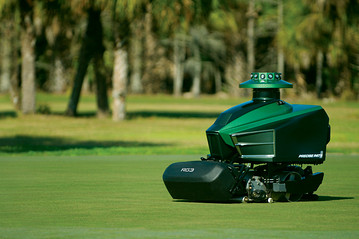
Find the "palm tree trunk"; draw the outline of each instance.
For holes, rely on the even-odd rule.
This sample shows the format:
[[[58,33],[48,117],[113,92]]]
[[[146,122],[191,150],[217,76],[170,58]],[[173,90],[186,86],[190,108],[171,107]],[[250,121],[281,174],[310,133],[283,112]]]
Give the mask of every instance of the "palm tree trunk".
[[[3,23],[0,27],[4,37],[3,36],[0,40],[1,53],[0,51],[1,59],[1,68],[0,73],[1,71],[0,86],[0,92],[6,92],[8,91],[10,87],[11,69],[11,40],[12,42],[11,35],[11,29],[12,31],[11,21],[7,19],[5,19],[1,22]]]
[[[321,98],[322,88],[323,82],[322,78],[323,62],[323,53],[320,49],[317,53],[316,60],[316,89],[317,97],[320,98]]]
[[[91,50],[87,47],[89,39],[86,37],[84,37],[81,46],[79,60],[72,91],[68,105],[66,113],[66,115],[71,116],[76,116],[77,114],[77,108],[83,83],[87,70],[89,64],[92,56]]]
[[[144,69],[142,81],[143,83],[145,93],[151,93],[158,92],[160,87],[159,88],[160,82],[159,84],[160,79],[156,79],[155,75],[156,59],[156,51],[157,47],[154,35],[152,31],[153,23],[153,16],[152,7],[151,3],[146,3],[146,13],[144,19],[144,24],[145,40],[144,44],[145,48],[144,55],[145,60],[144,65]]]
[[[88,21],[85,35],[82,40],[81,46],[78,66],[75,77],[74,82],[73,88],[66,113],[66,115],[71,116],[76,116],[77,112],[77,108],[84,79],[89,64],[91,59],[93,58],[95,54],[102,55],[103,50],[104,51],[102,43],[102,32],[101,26],[100,15],[101,11],[90,8],[88,11]]]
[[[141,21],[137,19],[131,23],[131,31],[132,35],[130,49],[131,49],[130,53],[132,56],[132,62],[131,83],[131,92],[135,94],[139,94],[143,93],[143,88],[141,76],[142,60],[142,43],[141,39],[142,33]]]
[[[92,13],[93,21],[93,29],[96,34],[93,38],[94,38],[94,43],[96,47],[94,51],[93,59],[96,85],[97,112],[97,116],[101,118],[108,116],[109,112],[109,106],[107,92],[107,88],[106,71],[104,63],[103,55],[105,48],[103,42],[103,29],[101,19],[101,10],[96,10]]]
[[[284,73],[284,56],[283,47],[279,44],[278,39],[280,38],[277,38],[277,45],[278,53],[277,51],[278,57],[278,64],[277,71],[283,74],[282,75],[283,77]],[[278,0],[278,33],[281,29],[283,24],[283,0]]]
[[[238,87],[240,83],[245,81],[248,79],[248,75],[246,67],[246,60],[244,54],[241,52],[233,52],[233,57],[230,63],[226,65],[225,74],[226,82],[226,86],[228,89],[229,94],[236,97],[249,95],[249,90],[247,89],[243,89],[239,90],[239,87]]]
[[[174,40],[174,68],[174,75],[173,92],[174,96],[178,97],[181,96],[183,87],[184,64],[185,54],[185,42],[180,39],[179,40],[179,36],[176,36]]]
[[[94,62],[95,66],[94,68],[96,84],[97,106],[97,115],[99,118],[103,118],[108,116],[109,112],[109,106],[107,92],[107,85],[105,67],[103,59],[103,54],[96,54],[94,58]]]
[[[114,54],[114,59],[113,80],[112,78],[113,84],[113,114],[112,116],[114,121],[118,121],[126,119],[126,102],[127,88],[128,60],[127,53],[125,49],[121,47],[120,43],[118,42],[115,49]]]
[[[194,46],[194,60],[195,58],[194,65],[194,74],[192,87],[191,91],[194,97],[198,98],[200,96],[201,90],[201,59],[199,46]]]
[[[295,63],[293,66],[294,71],[295,75],[296,83],[294,86],[295,90],[297,95],[303,96],[307,94],[307,84],[304,77],[303,73],[301,73],[300,69],[300,65],[299,63]]]
[[[18,47],[18,43],[19,33],[16,23],[15,25],[15,21],[11,21],[11,23],[10,28],[11,32],[9,36],[11,40],[11,46],[10,44],[11,53],[10,58],[11,56],[11,71],[10,86],[10,90],[9,88],[11,100],[14,106],[16,111],[20,111],[21,109],[21,101],[19,83],[19,76],[20,66],[18,62],[19,56]]]
[[[215,71],[214,75],[215,81],[215,92],[218,93],[222,91],[222,85],[221,74],[218,68],[216,68]]]
[[[65,67],[60,55],[58,54],[54,56],[54,57],[50,72],[50,77],[49,81],[50,81],[49,87],[48,87],[51,92],[58,93],[62,93],[65,91],[66,87],[66,72]]]
[[[250,73],[254,71],[255,67],[255,32],[254,34],[255,28],[255,0],[250,0],[249,3],[247,14],[248,18],[247,29],[247,65],[248,63],[247,71]]]
[[[113,65],[112,88],[113,106],[112,113],[112,117],[113,121],[120,121],[125,120],[126,116],[126,102],[127,88],[128,66],[128,58],[126,49],[125,44],[124,46],[125,41],[121,42],[121,40],[128,34],[125,30],[121,31],[119,22],[116,17],[116,12],[117,0],[114,0],[114,6],[112,14],[112,21],[114,44],[114,61]],[[127,23],[122,22],[123,25]]]
[[[33,6],[28,4],[29,3],[21,0],[20,7],[22,17],[21,40],[21,54],[22,58],[21,73],[22,84],[21,86],[22,100],[21,109],[24,114],[31,114],[35,113],[36,107],[36,103],[35,70],[35,52],[34,50],[36,38],[35,39],[33,16]]]

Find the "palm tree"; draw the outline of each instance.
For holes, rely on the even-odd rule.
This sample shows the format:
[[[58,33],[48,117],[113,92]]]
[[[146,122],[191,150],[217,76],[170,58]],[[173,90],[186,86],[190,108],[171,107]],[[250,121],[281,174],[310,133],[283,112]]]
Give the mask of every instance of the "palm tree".
[[[183,1],[179,0],[174,1],[170,0],[153,0],[153,9],[154,15],[159,24],[160,32],[164,35],[168,36],[171,41],[170,45],[173,49],[173,62],[174,66],[173,73],[173,94],[177,97],[181,95],[183,90],[184,70],[188,34],[191,24],[196,24],[197,19],[198,17],[200,1],[196,0]]]
[[[153,26],[153,11],[151,2],[147,2],[145,5],[144,24],[144,33],[145,37],[144,42],[144,70],[142,80],[145,87],[145,91],[149,93],[153,93],[157,90],[155,86],[155,80],[159,81],[154,73],[156,66],[156,60],[160,60],[158,58],[157,50],[158,48],[155,37],[152,30]]]
[[[112,86],[113,106],[112,117],[114,121],[120,121],[126,119],[126,98],[127,94],[128,74],[128,44],[129,40],[128,37],[131,33],[130,27],[129,27],[131,20],[135,18],[135,13],[138,12],[138,8],[142,5],[145,0],[114,0],[112,7],[112,24],[113,32],[114,54],[114,62],[112,80]]]
[[[11,44],[12,40],[10,36],[11,36],[11,32],[13,31],[13,22],[9,19],[4,20],[6,21],[2,21],[2,23],[0,27],[0,49],[1,65],[0,74],[1,72],[0,79],[0,92],[6,92],[8,91],[10,87],[11,69]]]
[[[21,88],[22,98],[21,109],[24,114],[31,114],[35,113],[36,107],[36,99],[35,70],[35,51],[34,49],[36,40],[34,26],[34,15],[35,1],[20,0],[19,2],[21,19],[21,56],[22,60],[21,69],[21,77],[22,81]]]
[[[186,53],[186,34],[176,33],[173,40],[173,58],[174,66],[173,87],[173,92],[174,96],[179,97],[182,93],[183,88],[184,66],[185,59]]]
[[[317,1],[322,4],[321,14],[328,20],[332,27],[328,48],[324,55],[327,60],[329,67],[329,71],[335,75],[334,81],[327,82],[327,84],[334,85],[334,93],[340,94],[344,93],[346,98],[355,99],[359,93],[355,86],[354,82],[358,81],[359,57],[359,34],[358,27],[359,21],[357,13],[359,10],[359,2],[354,0],[352,1],[341,1],[327,0],[325,1]],[[339,74],[335,74],[335,71],[330,69],[336,69]]]
[[[256,15],[255,8],[255,0],[249,0],[247,15],[248,16],[247,29],[247,62],[248,66],[247,68],[247,72],[253,72],[255,68],[255,19]]]
[[[1,89],[4,90],[8,89],[10,93],[11,101],[18,112],[21,108],[21,105],[19,83],[18,76],[19,72],[18,68],[18,62],[19,57],[18,52],[20,48],[19,39],[19,21],[17,12],[19,11],[18,1],[13,0],[0,3],[0,16],[2,24],[1,28],[1,63]]]
[[[298,17],[298,23],[294,35],[298,46],[294,50],[300,54],[305,54],[316,67],[316,79],[315,83],[316,93],[318,98],[322,97],[323,85],[331,85],[331,89],[340,89],[339,94],[346,89],[350,91],[353,89],[350,82],[352,78],[352,74],[348,66],[350,65],[350,56],[356,55],[352,53],[359,51],[357,44],[352,44],[356,34],[352,35],[346,34],[352,30],[350,21],[357,18],[356,14],[353,14],[353,9],[358,9],[359,4],[355,1],[345,1],[323,0],[311,1],[305,0],[303,8]],[[334,73],[329,75],[323,81],[324,69],[328,72]],[[354,28],[358,29],[356,24]]]
[[[220,85],[219,79],[220,75],[218,75],[219,71],[219,68],[224,61],[224,57],[226,49],[225,45],[221,38],[218,34],[214,33],[209,33],[205,26],[201,25],[202,26],[195,26],[190,29],[190,34],[187,38],[187,46],[189,50],[190,55],[186,62],[187,71],[191,73],[193,81],[191,92],[194,97],[199,97],[201,92],[201,75],[203,72],[203,63],[206,62],[206,65],[211,64],[214,70],[213,73],[215,79],[217,79],[217,85]],[[218,86],[217,89],[222,87]],[[207,66],[205,69],[209,69]]]
[[[133,20],[130,24],[131,37],[130,42],[129,51],[132,64],[130,81],[131,93],[138,94],[143,93],[142,75],[142,71],[143,57],[142,58],[143,50],[143,20],[138,17]],[[140,17],[143,14],[139,14]]]
[[[192,56],[189,60],[192,66],[192,74],[193,80],[192,87],[191,91],[194,97],[199,97],[201,90],[201,79],[202,65],[201,52],[200,48],[202,44],[203,36],[204,38],[208,34],[207,29],[206,29],[202,26],[197,26],[199,27],[195,27],[190,30],[190,35],[191,37],[189,41],[189,47],[191,54],[192,52]]]
[[[209,18],[209,25],[211,30],[214,30],[222,33],[226,47],[226,59],[223,60],[224,75],[226,84],[225,89],[229,94],[237,96],[241,95],[246,96],[248,91],[238,90],[238,86],[241,81],[246,81],[248,74],[248,48],[253,49],[251,59],[255,59],[253,55],[254,55],[253,45],[249,47],[248,42],[248,32],[247,30],[248,24],[254,27],[254,21],[256,16],[256,12],[252,12],[251,18],[248,14],[249,6],[249,1],[237,1],[231,3],[229,8],[226,2],[218,2],[219,6],[214,7]],[[251,61],[252,68],[255,62]],[[253,21],[249,24],[249,20]],[[255,43],[252,40],[251,43]],[[254,34],[254,29],[252,33]]]
[[[74,16],[69,5],[68,4],[64,4],[58,1],[45,1],[42,5],[42,17],[44,24],[44,30],[49,49],[51,53],[50,60],[49,75],[46,88],[51,92],[59,93],[63,93],[66,89],[68,82],[66,74],[68,69],[67,65],[70,53],[71,45],[71,35],[69,34],[74,27]]]
[[[277,71],[282,73],[284,76],[284,52],[283,47],[279,44],[277,44]],[[277,21],[278,23],[278,31],[279,33],[283,25],[283,0],[277,0],[278,7],[277,5],[278,11]],[[278,37],[277,40],[278,42]]]
[[[101,8],[95,5],[94,1],[90,1],[89,5],[86,4],[87,10],[87,25],[86,32],[82,40],[77,71],[76,72],[72,93],[70,97],[66,114],[70,116],[75,116],[77,113],[77,107],[79,100],[82,86],[87,70],[89,64],[92,58],[96,67],[94,67],[95,73],[97,92],[97,100],[98,116],[101,117],[108,115],[109,110],[106,81],[104,70],[103,55],[104,51],[103,38],[103,33],[101,19]]]
[[[112,79],[112,84],[113,108],[112,119],[115,121],[120,121],[126,119],[126,98],[127,92],[128,70],[128,61],[126,36],[129,31],[129,29],[125,27],[128,26],[127,21],[126,15],[122,12],[126,11],[122,8],[123,4],[118,4],[117,0],[115,0],[114,3],[112,17],[114,44],[114,63]],[[122,13],[121,15],[118,14],[118,11]],[[117,16],[120,16],[119,20]]]
[[[114,64],[112,80],[113,91],[112,96],[113,94],[113,110],[112,117],[114,121],[118,121],[126,119],[126,101],[127,89],[128,67],[128,58],[126,49],[123,48],[123,43],[119,41],[118,37],[115,43],[114,56]]]

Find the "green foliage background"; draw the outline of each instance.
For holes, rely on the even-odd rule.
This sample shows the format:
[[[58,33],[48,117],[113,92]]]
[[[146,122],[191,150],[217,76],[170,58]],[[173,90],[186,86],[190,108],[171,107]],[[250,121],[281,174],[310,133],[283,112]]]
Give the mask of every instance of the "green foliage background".
[[[39,90],[54,91],[55,59],[63,65],[62,77],[65,85],[56,91],[65,91],[72,87],[78,64],[80,50],[87,23],[87,12],[90,7],[101,12],[101,22],[103,26],[104,61],[106,70],[105,79],[110,85],[114,62],[115,40],[114,33],[118,33],[118,40],[128,53],[129,80],[134,74],[139,74],[143,85],[143,91],[147,93],[173,93],[173,72],[176,67],[174,46],[176,37],[180,36],[185,42],[182,51],[186,53],[182,63],[190,67],[185,67],[183,92],[190,91],[193,79],[191,68],[196,48],[200,48],[200,57],[196,56],[201,66],[201,92],[212,93],[220,91],[231,92],[232,84],[246,80],[249,76],[248,55],[252,54],[247,48],[249,42],[254,42],[255,71],[277,71],[279,63],[278,56],[282,51],[285,61],[284,79],[302,85],[297,94],[316,93],[318,97],[341,97],[352,100],[358,97],[359,42],[358,19],[359,0],[340,1],[332,0],[317,1],[293,0],[255,1],[254,13],[248,14],[249,0],[231,0],[225,1],[209,0],[168,1],[158,0],[124,0],[110,1],[106,0],[42,1],[32,1],[0,1],[0,18],[3,23],[0,29],[1,45],[0,64],[0,73],[14,75],[17,66],[21,65],[20,44],[20,30],[21,15],[19,11],[19,3],[28,2],[33,11],[34,45],[34,52],[36,63],[36,85]],[[254,38],[247,36],[249,16],[254,16]],[[91,64],[87,74],[89,90],[93,91],[94,74]],[[220,73],[222,86],[215,89],[214,70]],[[206,34],[197,39],[194,33],[199,34],[199,29],[205,29]],[[318,54],[323,54],[323,61],[318,61]],[[0,91],[8,91],[6,87],[0,85]],[[7,69],[11,57],[11,70]],[[278,10],[283,6],[283,14]],[[19,60],[13,60],[16,54]]]

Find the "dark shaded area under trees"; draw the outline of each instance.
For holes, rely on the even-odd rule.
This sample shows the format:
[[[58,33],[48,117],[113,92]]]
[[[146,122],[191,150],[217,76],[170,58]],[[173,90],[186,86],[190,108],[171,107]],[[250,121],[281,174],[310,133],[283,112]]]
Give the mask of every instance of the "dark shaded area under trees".
[[[295,93],[300,96],[339,97],[349,100],[358,100],[359,90],[359,1],[314,0],[289,1],[277,0],[191,0],[187,1],[171,0],[81,0],[67,1],[45,0],[11,0],[0,2],[0,17],[2,23],[0,27],[0,91],[9,93],[15,108],[26,114],[36,112],[36,90],[58,93],[71,92],[66,115],[75,116],[82,91],[96,92],[98,116],[107,116],[110,111],[107,93],[113,97],[113,120],[123,120],[126,116],[126,94],[144,94],[167,93],[178,97],[187,92],[197,98],[201,93],[210,94],[222,92],[233,95],[244,94],[237,90],[240,82],[247,80],[251,71],[283,71],[284,78],[295,85]]]

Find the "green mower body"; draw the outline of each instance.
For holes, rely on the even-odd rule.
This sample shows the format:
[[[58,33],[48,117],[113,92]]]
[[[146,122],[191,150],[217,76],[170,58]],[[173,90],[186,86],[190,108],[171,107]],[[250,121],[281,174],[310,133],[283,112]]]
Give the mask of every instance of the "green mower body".
[[[326,146],[330,140],[330,133],[329,118],[322,107],[313,105],[306,105],[288,104],[280,99],[279,88],[291,88],[291,84],[282,80],[280,73],[252,73],[250,80],[241,84],[241,88],[253,88],[253,100],[233,107],[221,113],[213,125],[208,128],[206,132],[210,154],[200,161],[183,162],[170,165],[163,174],[163,180],[168,190],[174,199],[183,199],[197,201],[230,201],[237,200],[249,202],[276,201],[297,201],[304,197],[314,199],[318,196],[313,194],[322,182],[324,173],[313,173],[311,164],[320,164],[324,162],[326,153]],[[303,168],[304,163],[309,166]]]

